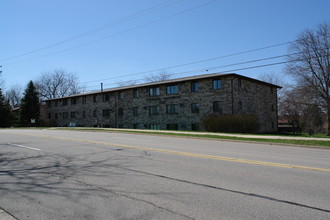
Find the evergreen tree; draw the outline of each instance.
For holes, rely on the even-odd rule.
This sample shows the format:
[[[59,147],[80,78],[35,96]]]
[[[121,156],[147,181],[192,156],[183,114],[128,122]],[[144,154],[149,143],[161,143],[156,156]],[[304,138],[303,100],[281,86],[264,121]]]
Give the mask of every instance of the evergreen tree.
[[[11,123],[11,112],[9,104],[6,102],[5,101],[4,97],[2,93],[1,88],[0,89],[0,127],[9,127]]]
[[[31,80],[28,84],[21,102],[20,119],[20,121],[21,125],[26,126],[30,126],[31,124],[31,119],[35,119],[36,121],[39,119],[40,113],[40,105],[38,95],[38,93],[32,81]]]

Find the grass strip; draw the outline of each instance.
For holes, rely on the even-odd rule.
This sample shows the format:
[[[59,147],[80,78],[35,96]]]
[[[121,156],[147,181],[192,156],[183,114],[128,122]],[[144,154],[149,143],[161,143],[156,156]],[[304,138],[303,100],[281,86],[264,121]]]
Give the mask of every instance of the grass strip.
[[[57,128],[56,129],[66,130],[70,130],[93,131],[100,131],[113,132],[136,133],[145,134],[171,136],[193,137],[194,138],[207,138],[225,140],[235,140],[239,141],[258,142],[265,143],[284,144],[299,145],[314,146],[330,148],[330,140],[324,140],[326,141],[320,140],[304,140],[282,139],[267,139],[267,136],[261,136],[262,138],[239,137],[226,136],[216,135],[203,134],[189,133],[190,132],[184,133],[178,133],[158,132],[156,131],[152,132],[144,131],[140,131],[113,129],[110,130],[105,128]]]

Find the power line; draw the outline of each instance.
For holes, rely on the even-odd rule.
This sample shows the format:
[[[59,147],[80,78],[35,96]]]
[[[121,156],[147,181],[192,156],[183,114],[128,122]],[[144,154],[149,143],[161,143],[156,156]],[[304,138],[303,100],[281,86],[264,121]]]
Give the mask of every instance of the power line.
[[[155,72],[165,70],[181,67],[210,61],[235,56],[253,52],[263,50],[280,46],[285,45],[290,43],[292,42],[285,42],[287,43],[282,43],[264,47],[259,48],[245,51],[236,53],[229,54],[227,55],[210,58],[202,60],[177,65],[150,70],[136,73],[123,75],[121,76],[108,78],[90,81],[84,82],[82,83],[87,83],[105,81],[119,78],[131,76],[138,75]],[[235,64],[228,64],[230,65],[220,66],[223,67],[227,67],[233,65],[237,65]],[[288,55],[281,55],[279,56],[275,56],[278,57],[283,57]],[[269,58],[264,58],[265,60],[274,58],[275,57],[271,57]],[[252,61],[248,61],[246,62],[250,62]]]
[[[80,34],[74,36],[54,43],[47,46],[46,46],[17,55],[10,57],[2,59],[0,59],[0,61],[12,60],[13,59],[31,54],[57,46],[66,43],[83,37],[89,35],[96,33],[123,23],[133,19],[162,9],[170,6],[177,3],[183,0],[170,0],[165,2],[149,8],[143,10],[112,22],[93,29]]]
[[[161,18],[147,23],[140,25],[134,27],[121,32],[115,33],[115,34],[104,37],[91,41],[72,47],[68,48],[52,53],[47,54],[29,59],[21,61],[13,62],[14,63],[9,63],[6,65],[11,65],[15,64],[29,61],[42,58],[45,57],[61,53],[74,49],[78,48],[95,43],[101,41],[120,35],[125,33],[130,32],[134,30],[139,29],[152,24],[157,23],[162,21],[191,11],[205,6],[213,3],[220,0],[212,0],[207,2],[185,10],[183,10],[177,13]]]
[[[181,75],[189,73],[197,73],[204,72],[217,69],[234,66],[264,61],[269,60],[276,59],[289,56],[295,54],[285,54],[287,55],[282,55],[259,59],[236,63],[225,65],[212,67],[208,67],[200,69],[191,70],[177,73],[171,74],[174,75]],[[227,70],[222,70],[218,72],[224,73],[227,73],[236,71],[240,71],[250,69],[260,68],[265,67],[277,65],[284,64],[297,61],[301,61],[299,60],[295,60],[291,61],[287,61],[271,63],[260,65],[253,66],[240,68]],[[109,83],[107,84],[103,84],[106,85],[114,85],[119,83]],[[140,81],[145,79],[136,79],[133,81]],[[88,88],[99,87],[97,86],[89,86]],[[115,78],[120,78],[118,77],[117,77]]]

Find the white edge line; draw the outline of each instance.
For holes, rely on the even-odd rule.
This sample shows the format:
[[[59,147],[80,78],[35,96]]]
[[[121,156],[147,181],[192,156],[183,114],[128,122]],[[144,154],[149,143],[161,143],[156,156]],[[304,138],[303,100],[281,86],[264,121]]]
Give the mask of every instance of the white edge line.
[[[9,143],[7,144],[10,145],[14,146],[28,149],[32,150],[41,151],[41,149],[30,147],[22,145]]]

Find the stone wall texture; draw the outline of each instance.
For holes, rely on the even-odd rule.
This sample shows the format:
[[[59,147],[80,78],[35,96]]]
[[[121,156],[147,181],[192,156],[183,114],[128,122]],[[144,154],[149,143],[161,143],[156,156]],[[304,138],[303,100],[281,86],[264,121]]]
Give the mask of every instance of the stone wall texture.
[[[255,115],[258,119],[260,124],[260,128],[259,132],[277,132],[277,86],[248,78],[235,74],[215,74],[207,77],[202,76],[184,80],[173,80],[155,83],[145,84],[122,88],[112,89],[107,91],[84,94],[46,101],[47,103],[47,110],[49,119],[53,120],[57,126],[69,126],[69,125],[93,127],[133,128],[144,129],[168,129],[191,130],[202,130],[200,123],[201,119],[206,116],[212,114],[219,114],[219,112],[214,112],[214,102],[221,102],[222,114],[248,114]],[[178,92],[174,94],[167,94],[167,86],[178,86]],[[149,89],[159,87],[160,94],[155,96],[150,96]],[[221,80],[221,89],[214,89],[213,84],[214,80]],[[195,92],[192,91],[192,82],[198,82],[199,91]],[[197,104],[200,110],[196,112],[192,112],[192,104]],[[137,91],[139,97],[133,97],[133,95]],[[159,112],[153,112],[156,108]]]

